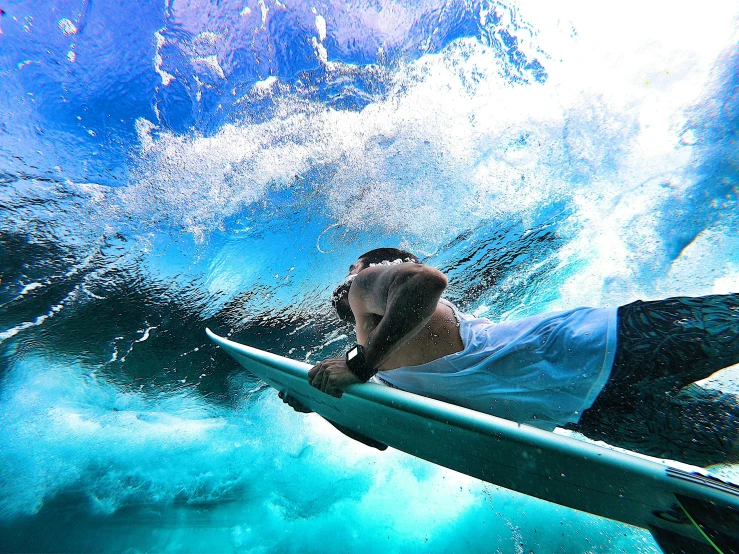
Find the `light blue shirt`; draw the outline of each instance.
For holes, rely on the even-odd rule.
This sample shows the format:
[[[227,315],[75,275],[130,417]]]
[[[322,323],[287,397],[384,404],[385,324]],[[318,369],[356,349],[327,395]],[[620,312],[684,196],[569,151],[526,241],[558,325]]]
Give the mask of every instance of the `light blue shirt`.
[[[519,321],[495,324],[489,320],[459,313],[451,303],[460,324],[460,332],[464,347],[462,351],[425,364],[381,371],[376,376],[379,381],[401,389],[507,419],[549,430],[579,421],[582,412],[591,406],[609,378],[615,355],[617,331],[616,308],[580,308],[530,317]]]

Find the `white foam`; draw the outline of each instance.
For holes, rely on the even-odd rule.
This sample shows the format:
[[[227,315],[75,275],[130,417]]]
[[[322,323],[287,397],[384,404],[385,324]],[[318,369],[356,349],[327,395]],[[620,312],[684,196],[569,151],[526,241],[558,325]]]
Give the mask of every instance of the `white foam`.
[[[50,307],[46,314],[39,315],[34,320],[25,322],[18,324],[13,327],[0,332],[0,343],[1,343],[17,335],[24,330],[42,325],[47,320],[53,317],[61,311],[67,305],[74,302],[78,297],[79,293],[82,289],[82,285],[77,285],[58,303]]]
[[[265,0],[258,0],[259,6],[260,6],[261,16],[261,20],[262,28],[266,27],[267,16],[269,12],[269,8],[266,5]]]
[[[326,38],[327,34],[326,19],[321,15],[316,15],[315,19],[315,23],[316,29],[318,33],[318,41],[323,42]]]
[[[226,76],[222,67],[218,59],[217,55],[213,54],[207,56],[193,57],[191,61],[195,67],[205,67],[213,74],[217,76],[221,79],[225,79]]]
[[[162,69],[162,66],[164,62],[161,52],[161,48],[166,44],[166,39],[162,34],[163,28],[155,32],[156,48],[155,54],[153,62],[155,71],[159,75],[164,86],[168,86],[172,81],[176,79],[174,75]]]
[[[141,342],[148,340],[151,331],[157,328],[159,326],[149,326],[142,332],[142,336],[134,341],[138,343]]]
[[[66,18],[61,18],[58,22],[58,26],[62,33],[67,36],[74,35],[78,32],[77,28],[72,21]]]
[[[342,231],[341,240],[361,233],[375,237],[399,237],[407,248],[429,252],[481,222],[533,222],[555,202],[567,205],[567,217],[558,223],[558,236],[566,244],[556,255],[561,275],[570,272],[567,280],[545,284],[559,289],[561,306],[609,304],[686,289],[696,278],[679,259],[646,275],[667,248],[664,229],[673,216],[662,208],[696,185],[693,167],[700,156],[698,130],[684,129],[691,109],[713,91],[717,59],[733,42],[736,4],[718,1],[705,10],[647,8],[634,1],[615,13],[585,2],[568,2],[557,8],[541,1],[501,12],[510,26],[517,21],[521,49],[542,62],[549,78],[543,83],[510,83],[500,73],[501,59],[494,49],[470,38],[456,41],[439,53],[397,66],[383,74],[390,90],[360,111],[337,110],[287,93],[274,76],[254,84],[252,96],[273,94],[278,107],[272,120],[227,125],[211,137],[164,132],[146,119],[136,121],[142,151],[130,186],[104,193],[105,201],[94,199],[99,218],[114,227],[117,221],[149,222],[189,233],[200,243],[251,207],[270,213],[269,194],[309,184],[312,205],[331,220],[323,228]],[[223,33],[199,32],[189,51],[204,73],[193,77],[201,94],[206,73],[219,80],[227,75],[218,59],[228,59],[228,42]],[[383,32],[400,33],[417,18],[398,3],[389,2],[362,15]],[[710,265],[695,294],[726,286],[736,256],[727,249],[702,259]],[[213,288],[233,295],[246,284],[240,276],[212,275]],[[327,59],[326,51],[318,51],[331,75],[358,70]],[[321,251],[333,250],[313,237],[307,238],[310,248],[317,240]],[[157,52],[165,42],[157,32]],[[395,28],[383,27],[392,15]]]
[[[581,3],[573,4],[565,34],[561,16],[545,6],[522,9],[525,18],[534,19],[539,46],[553,58],[544,64],[550,77],[544,85],[507,84],[498,71],[499,62],[491,50],[472,39],[459,40],[439,55],[428,55],[397,70],[389,99],[372,103],[359,113],[340,111],[294,99],[283,100],[278,117],[264,123],[227,126],[212,138],[140,134],[145,153],[137,185],[126,189],[125,207],[143,215],[152,211],[202,237],[227,217],[260,200],[270,190],[291,187],[309,168],[326,165],[340,168],[330,180],[316,185],[328,209],[345,229],[371,229],[411,237],[410,243],[438,243],[486,218],[531,218],[543,205],[559,199],[578,205],[577,223],[585,226],[582,242],[596,245],[602,257],[628,273],[628,260],[614,260],[614,255],[649,243],[654,227],[649,215],[668,194],[658,180],[643,186],[644,178],[660,175],[674,183],[690,163],[691,149],[678,146],[683,110],[704,93],[710,70],[722,47],[730,44],[731,25],[716,26],[699,41],[684,43],[685,30],[717,20],[716,12],[692,16],[675,9],[649,33],[642,34],[641,22],[631,22],[628,10],[606,17]],[[635,240],[622,231],[643,213],[642,237]],[[603,40],[612,33],[609,25],[623,17],[614,28],[627,29],[626,40]],[[618,193],[637,191],[618,210],[610,211]],[[271,78],[253,87],[256,95],[273,86]],[[734,9],[727,4],[720,7],[727,16]],[[213,63],[213,73],[224,75]],[[402,10],[394,5],[384,11]],[[578,34],[570,37],[573,24]]]
[[[98,514],[110,514],[127,505],[139,505],[158,511],[175,510],[175,504],[209,505],[197,511],[201,523],[211,519],[216,527],[232,527],[225,537],[215,535],[208,548],[219,551],[236,547],[242,550],[283,551],[299,537],[302,551],[342,552],[369,549],[386,551],[388,547],[424,545],[435,551],[450,551],[463,542],[479,553],[495,548],[512,551],[511,525],[521,528],[521,536],[541,544],[560,536],[560,524],[590,525],[593,533],[584,533],[591,545],[608,544],[614,534],[625,528],[580,514],[482,484],[470,478],[429,464],[390,449],[382,453],[343,437],[319,416],[295,414],[270,394],[260,396],[232,410],[208,404],[202,397],[182,391],[176,394],[144,394],[113,385],[70,360],[40,359],[17,359],[4,377],[0,411],[0,478],[4,485],[0,500],[0,518],[34,514],[54,495],[71,489],[90,498],[89,510]],[[177,517],[177,525],[185,533],[190,526]],[[197,525],[199,538],[209,531]],[[327,549],[325,538],[328,532],[333,539]],[[357,533],[357,521],[361,522],[362,533]],[[472,537],[484,537],[478,545]],[[149,534],[141,533],[142,543]]]
[[[736,293],[739,289],[739,266],[735,264],[727,264],[727,275],[715,279],[712,290],[712,294],[723,294]]]
[[[278,82],[278,78],[275,76],[270,76],[265,79],[258,81],[252,86],[252,92],[261,95],[265,94],[271,91]]]
[[[33,282],[24,286],[24,287],[20,293],[19,296],[23,296],[30,292],[39,288],[41,288],[45,285],[39,282]]]

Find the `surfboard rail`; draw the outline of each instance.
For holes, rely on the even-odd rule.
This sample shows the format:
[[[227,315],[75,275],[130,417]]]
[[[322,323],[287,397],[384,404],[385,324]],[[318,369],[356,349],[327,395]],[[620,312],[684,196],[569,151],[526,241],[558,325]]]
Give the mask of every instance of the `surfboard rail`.
[[[682,549],[688,540],[701,548],[711,543],[687,514],[678,498],[688,498],[702,506],[716,507],[736,524],[736,532],[721,530],[739,545],[739,486],[712,476],[701,468],[630,454],[374,383],[359,384],[348,387],[341,399],[331,397],[310,386],[306,379],[310,365],[232,341],[206,329],[207,335],[245,368],[278,390],[288,391],[311,409],[327,419],[384,444],[437,464],[530,496],[651,530],[656,538],[655,529],[667,538],[657,540],[666,544],[672,539]]]

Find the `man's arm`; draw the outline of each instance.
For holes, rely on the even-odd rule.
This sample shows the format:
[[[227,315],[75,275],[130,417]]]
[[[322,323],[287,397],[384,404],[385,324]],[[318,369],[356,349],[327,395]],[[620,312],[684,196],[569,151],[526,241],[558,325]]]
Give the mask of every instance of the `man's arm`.
[[[330,420],[326,419],[329,423],[343,434],[350,438],[373,448],[383,451],[387,449],[387,445],[359,433],[339,424],[335,423]],[[304,413],[312,413],[312,410],[307,407],[294,397],[288,391],[279,391],[278,396],[283,402],[287,404],[297,412]]]
[[[439,270],[419,264],[408,263],[392,266],[376,266],[364,270],[356,276],[349,292],[349,302],[357,320],[357,333],[365,348],[365,360],[368,367],[375,369],[389,357],[394,350],[412,338],[430,319],[447,284],[447,279]],[[323,392],[339,397],[347,386],[361,381],[348,368],[343,358],[324,360],[309,371],[309,383]],[[375,321],[379,315],[380,320],[373,329],[360,327],[368,321]]]
[[[350,305],[358,321],[373,315],[381,315],[381,319],[374,329],[368,334],[365,346],[365,357],[368,367],[376,368],[386,360],[394,350],[408,341],[429,321],[448,282],[444,274],[434,268],[414,263],[409,263],[396,266],[378,266],[364,270],[357,276],[349,292]]]

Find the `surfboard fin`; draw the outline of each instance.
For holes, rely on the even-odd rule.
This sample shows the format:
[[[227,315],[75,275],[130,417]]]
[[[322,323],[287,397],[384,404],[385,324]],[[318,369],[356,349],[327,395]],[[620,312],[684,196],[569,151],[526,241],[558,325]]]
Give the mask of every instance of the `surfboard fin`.
[[[699,542],[679,534],[657,527],[650,527],[650,531],[655,541],[659,546],[664,554],[718,554],[716,550],[709,544]]]
[[[677,494],[675,496],[680,506],[689,520],[699,531],[704,540],[698,541],[655,526],[649,528],[655,540],[665,554],[739,554],[739,511],[727,506],[720,506],[704,501]]]

